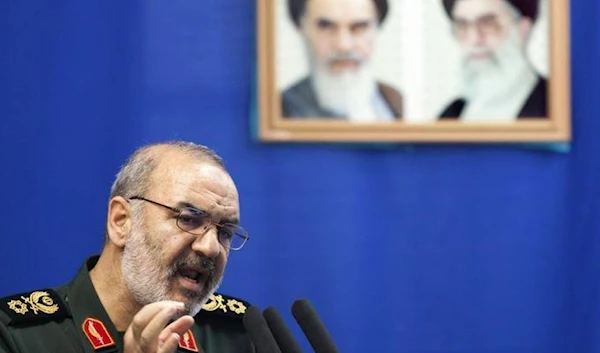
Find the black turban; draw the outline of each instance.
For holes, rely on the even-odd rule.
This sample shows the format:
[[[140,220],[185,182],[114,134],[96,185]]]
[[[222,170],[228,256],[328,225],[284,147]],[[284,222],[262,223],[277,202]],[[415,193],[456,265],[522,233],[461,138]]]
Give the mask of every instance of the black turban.
[[[521,12],[523,16],[528,17],[535,21],[538,13],[538,6],[539,8],[538,0],[504,0],[512,5]],[[452,9],[457,0],[442,0],[447,13],[451,16]]]
[[[304,14],[307,0],[288,0],[288,11],[291,18],[295,25],[299,27],[300,25],[300,19],[302,16]],[[377,9],[379,23],[383,22],[387,14],[388,10],[388,0],[373,0]],[[417,0],[410,0],[415,1]]]

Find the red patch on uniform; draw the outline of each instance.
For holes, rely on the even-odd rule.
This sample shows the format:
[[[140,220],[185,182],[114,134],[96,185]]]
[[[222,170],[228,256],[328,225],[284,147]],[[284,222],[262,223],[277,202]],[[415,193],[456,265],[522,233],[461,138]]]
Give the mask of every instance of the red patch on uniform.
[[[192,330],[189,330],[181,336],[179,342],[179,347],[193,352],[199,352],[198,348],[196,344],[195,339],[191,331]]]
[[[91,318],[87,318],[82,325],[83,330],[86,336],[95,350],[102,348],[111,346],[115,345],[115,342],[102,322],[96,319]]]

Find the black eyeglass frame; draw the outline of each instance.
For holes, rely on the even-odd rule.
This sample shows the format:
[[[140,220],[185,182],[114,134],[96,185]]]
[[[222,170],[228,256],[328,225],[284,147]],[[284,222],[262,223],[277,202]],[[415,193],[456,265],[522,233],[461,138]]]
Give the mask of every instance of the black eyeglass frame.
[[[230,223],[221,224],[211,221],[210,217],[206,217],[206,224],[199,228],[203,229],[198,233],[185,229],[179,224],[181,216],[184,210],[179,208],[166,205],[146,198],[141,196],[133,196],[128,198],[128,200],[142,200],[169,210],[177,214],[176,219],[176,224],[181,230],[190,234],[197,235],[204,235],[208,229],[211,224],[213,224],[218,228],[222,228],[226,225],[229,224],[235,227],[236,231],[232,233],[232,237],[236,236],[242,239],[242,242],[240,246],[236,247],[227,246],[221,243],[220,238],[219,241],[222,245],[230,250],[236,251],[241,249],[247,242],[250,238],[246,230],[242,227],[236,224]],[[202,210],[193,208],[194,211],[203,213],[208,216],[208,213]],[[241,231],[242,234],[238,233]]]

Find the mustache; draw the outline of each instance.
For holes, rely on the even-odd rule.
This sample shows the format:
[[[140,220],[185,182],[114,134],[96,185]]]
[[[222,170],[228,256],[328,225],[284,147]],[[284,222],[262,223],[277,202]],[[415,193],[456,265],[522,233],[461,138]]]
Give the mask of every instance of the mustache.
[[[469,66],[477,62],[476,56],[481,55],[485,55],[489,56],[488,60],[495,66],[501,66],[501,61],[498,56],[498,53],[492,50],[479,50],[477,51],[471,51],[467,53],[463,56],[463,62],[464,66]]]
[[[179,270],[189,267],[197,268],[201,268],[207,272],[209,278],[214,278],[216,270],[216,264],[214,260],[205,256],[201,255],[199,256],[193,256],[183,257],[176,260],[171,267],[169,272],[170,276],[174,276]]]
[[[327,64],[330,65],[334,64],[338,61],[352,61],[357,64],[363,63],[362,62],[362,58],[358,55],[354,53],[350,52],[346,53],[339,53],[332,56],[327,60]]]
[[[495,57],[497,55],[495,51],[487,49],[483,49],[485,50],[471,50],[466,53],[465,56],[468,59],[470,59],[475,56],[483,55],[487,55],[491,57]]]

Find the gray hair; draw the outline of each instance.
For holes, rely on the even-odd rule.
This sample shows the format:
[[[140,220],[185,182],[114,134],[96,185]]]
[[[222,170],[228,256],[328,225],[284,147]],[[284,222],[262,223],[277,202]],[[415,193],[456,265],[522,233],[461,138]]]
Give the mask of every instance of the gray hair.
[[[111,188],[110,199],[116,196],[121,196],[125,198],[131,197],[137,195],[142,195],[147,192],[150,186],[150,181],[152,173],[156,167],[157,163],[156,155],[149,152],[153,147],[162,146],[171,147],[190,154],[192,156],[212,162],[226,170],[225,165],[221,157],[214,151],[208,147],[191,142],[183,141],[168,141],[144,146],[136,150],[128,159],[117,174],[114,182]]]
[[[111,188],[109,200],[117,196],[123,197],[126,199],[135,196],[145,196],[151,185],[151,177],[158,163],[157,154],[151,152],[154,147],[165,147],[178,150],[188,154],[193,157],[213,163],[227,171],[223,159],[213,150],[206,146],[186,141],[168,141],[143,146],[137,149],[125,162],[117,174]],[[138,213],[137,208],[132,206],[132,211],[134,215]],[[108,231],[106,228],[105,233],[105,237],[108,242]]]

